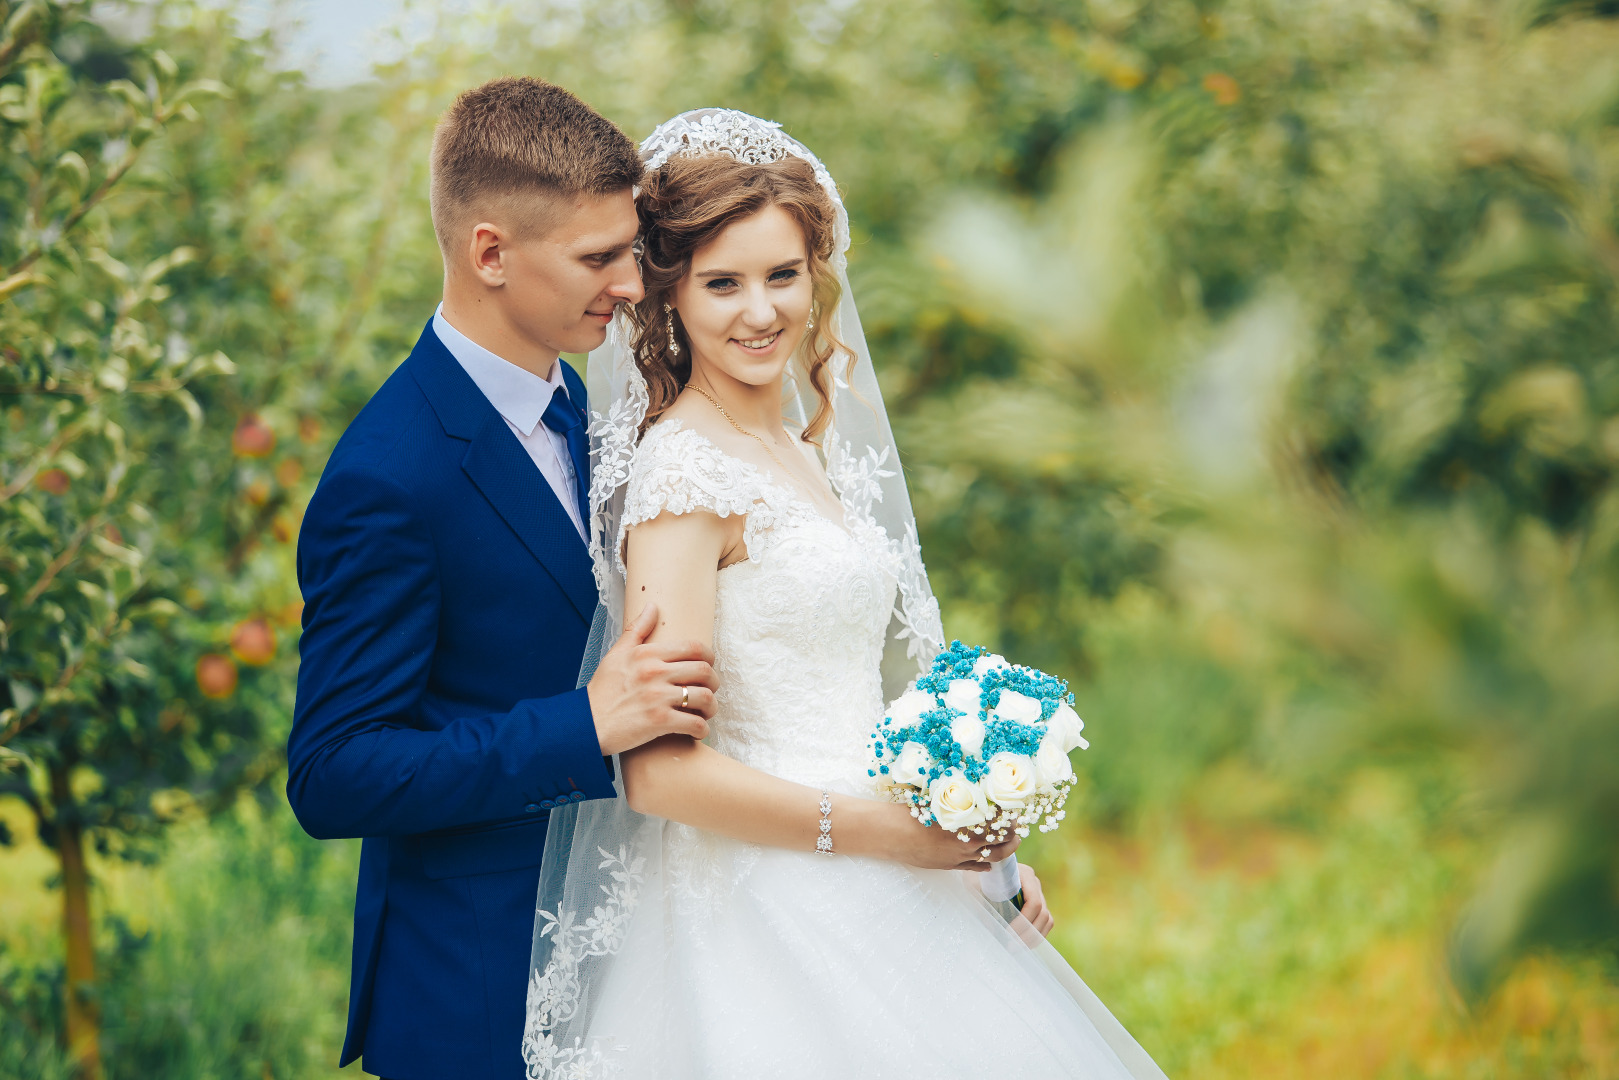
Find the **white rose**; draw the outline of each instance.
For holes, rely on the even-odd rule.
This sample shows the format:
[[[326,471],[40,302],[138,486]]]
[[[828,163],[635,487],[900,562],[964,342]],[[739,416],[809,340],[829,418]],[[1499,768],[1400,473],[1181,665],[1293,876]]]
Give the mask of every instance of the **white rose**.
[[[953,831],[969,828],[983,823],[989,817],[989,809],[982,789],[968,780],[959,770],[952,769],[932,782],[929,789],[931,811],[941,827]]]
[[[919,690],[912,689],[905,692],[890,705],[886,716],[894,723],[901,726],[912,726],[918,722],[922,714],[937,707],[937,702],[933,695]]]
[[[927,749],[921,744],[914,741],[907,741],[902,748],[897,760],[890,764],[890,778],[920,788],[926,788],[928,784],[928,771],[933,767],[933,760]]]
[[[957,679],[951,681],[942,698],[944,704],[950,708],[974,717],[978,717],[981,707],[981,688],[974,679]]]
[[[1039,788],[1044,789],[1054,784],[1068,780],[1073,776],[1073,769],[1067,754],[1062,748],[1059,736],[1053,732],[1048,732],[1041,742],[1034,759],[1035,781]]]
[[[1048,734],[1058,733],[1059,743],[1065,754],[1076,747],[1089,749],[1089,743],[1081,734],[1084,726],[1083,722],[1071,706],[1065,702],[1060,704],[1048,723]]]
[[[985,725],[975,712],[970,714],[956,717],[951,721],[951,735],[960,746],[964,757],[975,757],[979,755],[985,739]]]
[[[984,674],[991,670],[1005,668],[1009,666],[1004,657],[998,654],[993,654],[985,656],[981,656],[973,663],[973,676],[981,679]]]
[[[1040,701],[1012,690],[1002,689],[999,696],[999,702],[991,714],[1002,720],[1013,721],[1027,725],[1039,722],[1042,715],[1042,706]]]
[[[1004,808],[1021,808],[1035,793],[1036,787],[1034,763],[1029,756],[1008,751],[994,754],[986,764],[986,771],[983,781],[984,794],[996,804]]]

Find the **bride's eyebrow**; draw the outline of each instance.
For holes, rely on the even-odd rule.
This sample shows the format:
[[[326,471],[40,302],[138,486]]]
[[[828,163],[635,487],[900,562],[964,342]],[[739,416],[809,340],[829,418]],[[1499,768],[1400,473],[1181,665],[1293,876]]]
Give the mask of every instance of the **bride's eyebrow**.
[[[710,269],[697,272],[696,277],[703,279],[719,277],[741,277],[746,275],[738,271],[719,269]],[[802,257],[796,257],[773,266],[766,271],[767,276],[783,270],[800,265],[805,261]]]

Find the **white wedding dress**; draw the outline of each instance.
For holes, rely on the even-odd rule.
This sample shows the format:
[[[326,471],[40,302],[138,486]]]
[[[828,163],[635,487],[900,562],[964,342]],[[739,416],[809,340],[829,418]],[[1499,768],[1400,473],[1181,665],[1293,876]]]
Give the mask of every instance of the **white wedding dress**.
[[[1046,943],[1023,940],[959,872],[921,870],[875,859],[764,848],[648,818],[638,851],[602,852],[603,898],[591,915],[551,920],[548,981],[531,988],[531,1016],[539,994],[544,1015],[584,1017],[570,1045],[560,1047],[536,1027],[524,1045],[533,1076],[621,1076],[638,1080],[756,1080],[762,1078],[1086,1078],[1160,1077],[1164,1075]],[[709,743],[717,750],[760,770],[819,789],[872,798],[865,747],[885,707],[879,668],[901,568],[881,528],[866,515],[845,513],[846,523],[830,521],[791,489],[676,420],[653,425],[638,447],[625,489],[622,531],[664,513],[744,514],[747,559],[719,570],[714,645],[720,690]],[[612,953],[585,988],[575,975],[582,958]]]

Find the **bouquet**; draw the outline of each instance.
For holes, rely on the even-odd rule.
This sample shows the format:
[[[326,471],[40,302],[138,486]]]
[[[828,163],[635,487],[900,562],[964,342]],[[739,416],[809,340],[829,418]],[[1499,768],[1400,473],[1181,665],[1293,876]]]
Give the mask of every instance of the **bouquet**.
[[[930,672],[891,704],[871,740],[872,762],[868,771],[882,795],[910,806],[911,814],[924,825],[952,829],[963,842],[976,835],[996,844],[1015,834],[1027,838],[1032,827],[1044,832],[1055,830],[1066,815],[1062,807],[1075,778],[1068,753],[1089,746],[1065,681],[1043,672],[1007,662],[1004,657],[954,641],[933,662]],[[992,866],[983,890],[992,901],[1011,900],[1019,891],[1015,856]]]

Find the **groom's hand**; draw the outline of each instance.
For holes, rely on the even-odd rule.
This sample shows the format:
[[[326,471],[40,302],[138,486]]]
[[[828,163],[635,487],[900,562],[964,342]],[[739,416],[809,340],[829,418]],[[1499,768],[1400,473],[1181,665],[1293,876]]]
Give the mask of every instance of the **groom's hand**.
[[[712,650],[696,641],[648,643],[657,625],[657,606],[648,604],[602,659],[586,689],[602,754],[617,754],[669,734],[682,734],[700,740],[708,734],[708,719],[714,715],[716,682]]]

